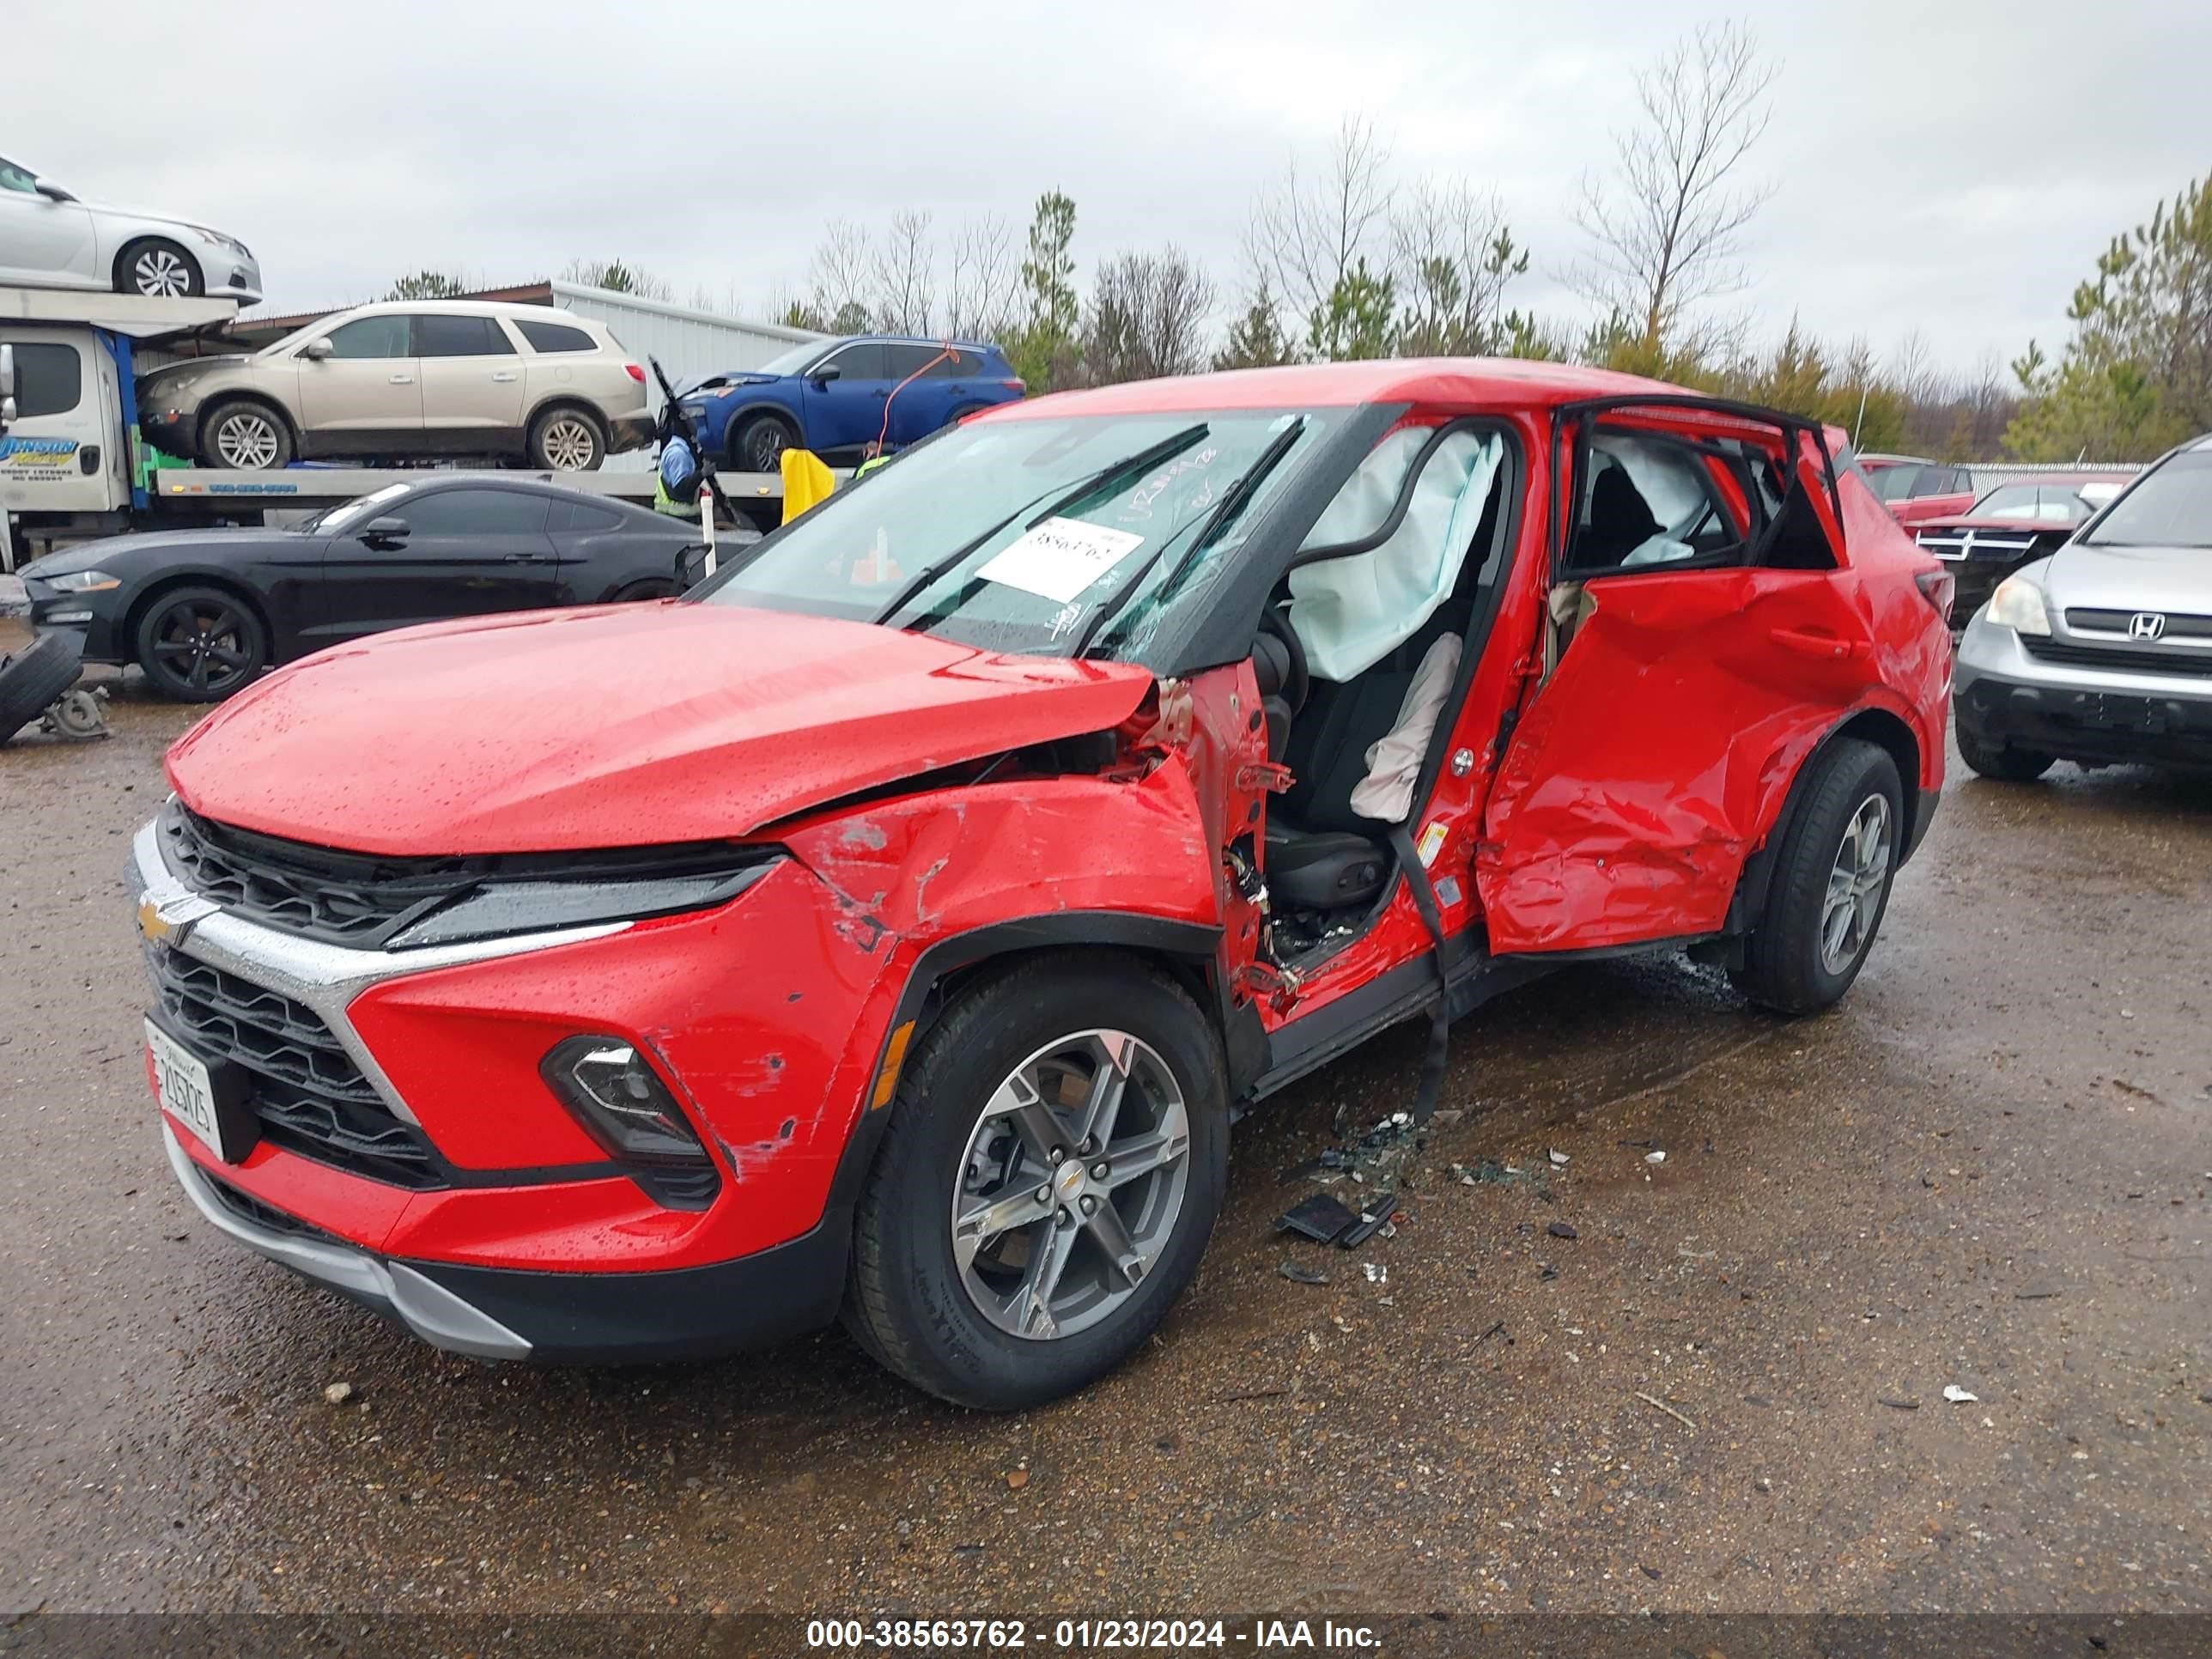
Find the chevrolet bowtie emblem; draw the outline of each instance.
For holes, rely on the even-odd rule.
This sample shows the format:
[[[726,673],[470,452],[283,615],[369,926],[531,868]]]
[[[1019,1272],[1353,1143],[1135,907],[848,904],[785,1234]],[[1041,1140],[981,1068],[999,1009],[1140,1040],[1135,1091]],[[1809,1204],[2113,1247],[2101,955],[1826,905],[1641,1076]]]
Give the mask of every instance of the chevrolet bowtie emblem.
[[[213,901],[196,894],[182,894],[158,902],[150,893],[143,895],[137,908],[137,921],[142,935],[147,941],[174,948],[180,946],[186,933],[195,923],[220,909]]]

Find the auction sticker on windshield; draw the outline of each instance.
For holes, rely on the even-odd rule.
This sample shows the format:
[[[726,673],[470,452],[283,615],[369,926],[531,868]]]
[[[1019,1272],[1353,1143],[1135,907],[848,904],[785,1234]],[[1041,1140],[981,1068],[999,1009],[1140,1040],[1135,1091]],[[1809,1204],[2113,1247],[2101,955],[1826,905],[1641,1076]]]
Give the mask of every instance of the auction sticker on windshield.
[[[1056,516],[1034,526],[981,566],[976,573],[982,577],[1062,604],[1069,603],[1146,539],[1142,535]]]
[[[144,1036],[152,1058],[157,1096],[162,1108],[182,1123],[212,1152],[227,1161],[233,1161],[224,1144],[210,1067],[149,1019],[144,1022]]]

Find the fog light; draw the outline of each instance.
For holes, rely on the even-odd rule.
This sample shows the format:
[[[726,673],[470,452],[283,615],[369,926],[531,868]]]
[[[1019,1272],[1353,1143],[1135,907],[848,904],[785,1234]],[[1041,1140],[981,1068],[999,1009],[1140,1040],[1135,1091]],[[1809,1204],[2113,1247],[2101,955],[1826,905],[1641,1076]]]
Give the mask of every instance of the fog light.
[[[720,1179],[700,1140],[667,1085],[633,1045],[618,1037],[586,1035],[567,1039],[548,1052],[539,1068],[548,1085],[580,1124],[617,1162],[634,1166],[633,1177],[658,1201],[672,1207],[703,1208],[719,1188]]]

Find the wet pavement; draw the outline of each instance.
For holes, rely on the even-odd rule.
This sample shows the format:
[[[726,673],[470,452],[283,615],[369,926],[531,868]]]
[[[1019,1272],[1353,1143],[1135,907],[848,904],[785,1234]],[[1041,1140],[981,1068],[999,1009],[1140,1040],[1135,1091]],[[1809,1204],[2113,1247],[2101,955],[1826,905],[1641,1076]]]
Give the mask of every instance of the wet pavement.
[[[1954,780],[1930,843],[1902,878],[1869,969],[1838,1011],[1792,1024],[1747,1012],[1717,976],[1677,961],[1577,967],[1499,1001],[1455,1028],[1445,1107],[1396,1234],[1348,1253],[1285,1241],[1270,1222],[1307,1188],[1278,1179],[1331,1143],[1330,1123],[1409,1103],[1424,1034],[1407,1027],[1271,1102],[1238,1129],[1230,1201],[1197,1285],[1136,1362],[1077,1399],[1017,1418],[974,1416],[914,1395],[832,1334],[722,1364],[595,1373],[493,1367],[451,1358],[224,1243],[192,1213],[165,1168],[138,1055],[142,975],[121,872],[128,836],[160,801],[159,752],[192,718],[122,684],[109,742],[76,748],[26,737],[0,752],[0,1609],[702,1610],[1000,1612],[2197,1609],[2212,1597],[2212,787],[2063,768],[2041,787]],[[1291,1258],[1329,1277],[1312,1286],[1279,1273]]]

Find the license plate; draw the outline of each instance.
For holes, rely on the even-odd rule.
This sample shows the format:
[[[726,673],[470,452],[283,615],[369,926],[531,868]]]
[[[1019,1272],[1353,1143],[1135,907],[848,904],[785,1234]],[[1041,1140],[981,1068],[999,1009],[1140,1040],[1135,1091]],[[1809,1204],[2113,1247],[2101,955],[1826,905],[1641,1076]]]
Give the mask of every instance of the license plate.
[[[225,1162],[237,1162],[246,1149],[233,1150],[225,1142],[210,1067],[149,1019],[143,1024],[160,1105]]]

